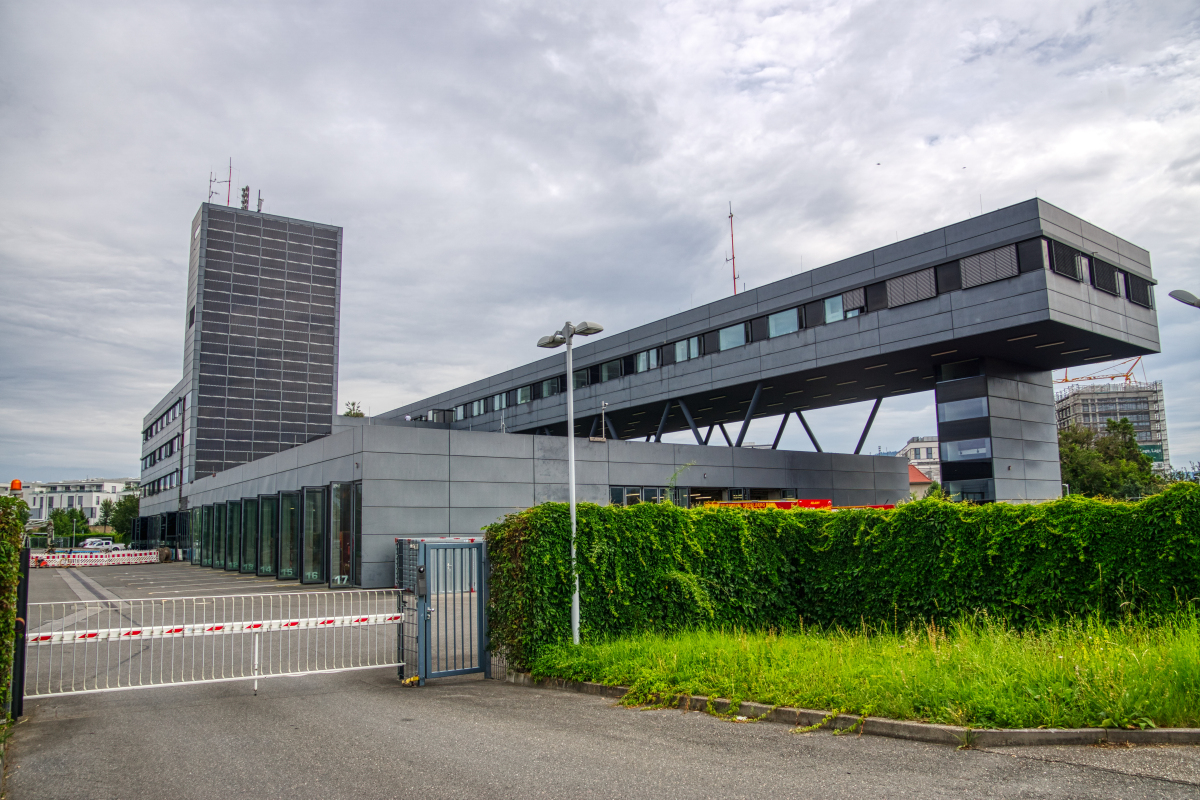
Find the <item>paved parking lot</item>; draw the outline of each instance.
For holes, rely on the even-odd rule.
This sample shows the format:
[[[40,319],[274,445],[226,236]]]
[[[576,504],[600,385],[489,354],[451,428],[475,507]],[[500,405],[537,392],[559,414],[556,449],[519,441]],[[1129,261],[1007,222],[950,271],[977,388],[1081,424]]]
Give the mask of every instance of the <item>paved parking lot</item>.
[[[678,798],[800,796],[843,798],[885,797],[1194,798],[1200,795],[1200,747],[1018,748],[977,752],[867,736],[833,736],[827,732],[793,735],[785,725],[729,723],[704,714],[626,709],[601,698],[470,678],[452,679],[419,688],[400,687],[393,669],[263,680],[255,697],[248,681],[32,699],[9,744],[7,798],[206,798],[221,797],[304,798],[657,797]],[[278,583],[174,564],[35,572],[34,600],[77,591],[106,592],[123,597],[272,591]]]

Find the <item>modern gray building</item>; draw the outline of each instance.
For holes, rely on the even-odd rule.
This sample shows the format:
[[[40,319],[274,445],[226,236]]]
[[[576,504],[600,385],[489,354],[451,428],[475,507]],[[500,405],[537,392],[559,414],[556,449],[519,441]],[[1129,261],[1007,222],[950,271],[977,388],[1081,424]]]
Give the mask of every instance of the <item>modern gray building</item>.
[[[211,475],[330,434],[336,407],[342,228],[206,203],[201,206],[191,224],[182,380],[143,418],[141,492],[147,499],[164,493],[176,503],[186,496],[181,487],[198,476]]]
[[[1086,384],[1074,383],[1056,394],[1057,425],[1061,430],[1074,425],[1088,428],[1097,433],[1104,433],[1108,420],[1128,419],[1133,426],[1137,443],[1142,453],[1151,459],[1155,472],[1166,473],[1171,469],[1164,394],[1162,381],[1144,382],[1122,382]]]
[[[1041,200],[1031,200],[578,346],[571,381],[575,392],[581,499],[626,504],[669,497],[680,504],[737,499],[831,498],[836,506],[890,504],[908,498],[908,459],[859,454],[872,422],[894,396],[933,390],[936,398],[939,466],[944,487],[957,497],[977,501],[1033,502],[1059,496],[1061,490],[1051,370],[1159,351],[1149,253]],[[331,585],[389,586],[395,537],[475,536],[492,520],[545,500],[565,499],[566,369],[561,352],[368,419],[326,416],[327,436],[305,418],[304,441],[278,442],[277,452],[239,445],[244,427],[223,411],[221,469],[198,469],[173,492],[142,500],[151,526],[183,510],[198,563]],[[825,453],[804,412],[868,399],[875,404],[854,454]],[[743,448],[750,420],[773,417],[779,424],[771,449]],[[792,417],[806,430],[816,453],[776,450]],[[224,386],[227,410],[235,367],[232,339],[227,361],[211,363],[214,392]],[[663,444],[667,432],[690,432],[696,444]],[[336,284],[332,368],[336,380]]]

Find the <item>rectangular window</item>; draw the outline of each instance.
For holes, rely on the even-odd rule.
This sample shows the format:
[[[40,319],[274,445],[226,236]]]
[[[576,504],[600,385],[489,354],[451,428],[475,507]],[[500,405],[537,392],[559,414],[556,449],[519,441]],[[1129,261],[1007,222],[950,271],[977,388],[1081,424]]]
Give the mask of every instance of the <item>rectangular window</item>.
[[[242,503],[242,526],[241,573],[250,574],[256,574],[256,558],[259,547],[259,530],[258,526],[259,512],[257,499],[244,499]]]
[[[843,299],[841,295],[829,298],[824,300],[824,319],[827,324],[844,319],[845,315],[843,311]]]
[[[507,406],[507,393],[503,393],[492,396],[492,406],[493,410],[504,410]]]
[[[620,506],[624,505],[624,494],[625,490],[624,487],[610,487],[610,504]]]
[[[524,404],[531,401],[532,390],[532,386],[524,386],[517,389],[517,404]]]
[[[228,515],[226,532],[227,542],[225,553],[225,569],[231,571],[240,570],[241,545],[242,539],[241,533],[242,529],[241,524],[242,505],[240,501],[228,502],[227,511]]]
[[[625,487],[624,494],[624,504],[627,506],[633,505],[642,502],[642,491],[641,487]]]
[[[274,576],[276,571],[276,558],[279,534],[279,496],[266,496],[259,499],[259,522],[258,527],[259,533],[257,563],[257,574],[261,576]]]
[[[621,377],[621,360],[617,359],[600,365],[600,381],[605,382]]]
[[[454,421],[462,421],[465,417],[465,406],[460,405],[453,409]]]
[[[542,398],[553,396],[559,393],[559,382],[558,378],[553,378],[542,381]]]
[[[681,362],[700,357],[700,337],[696,336],[675,343],[675,358],[676,362]]]
[[[723,351],[746,345],[746,327],[745,322],[737,325],[724,328],[719,331],[719,349]]]
[[[979,418],[988,416],[988,402],[986,397],[979,397],[937,404],[938,422],[949,422],[959,420]]]
[[[485,412],[485,401],[481,399],[471,402],[471,416],[482,416]]]
[[[331,557],[329,587],[348,586],[352,584],[354,552],[352,501],[353,484],[343,483],[333,483],[330,488],[331,545],[330,549]]]
[[[585,368],[580,370],[576,370],[573,377],[575,390],[588,386],[588,370]]]
[[[219,503],[212,506],[214,518],[212,534],[212,558],[208,565],[215,569],[224,569],[226,534],[227,511],[225,503]]]
[[[200,565],[203,566],[211,567],[213,556],[213,537],[214,511],[212,505],[202,507],[201,524],[201,534]]]
[[[639,373],[658,368],[659,364],[658,359],[659,353],[658,348],[646,351],[637,354],[636,359],[635,370]]]
[[[294,579],[298,577],[298,551],[300,516],[300,497],[298,493],[281,493],[280,498],[278,556],[278,579]]]
[[[189,309],[188,316],[188,328],[194,327],[195,317],[195,307],[193,306]]]
[[[303,492],[303,513],[299,553],[300,557],[301,583],[312,584],[325,582],[326,571],[325,566],[326,543],[325,492],[324,488],[306,488]]]
[[[798,309],[793,308],[785,311],[770,315],[768,318],[768,336],[772,338],[782,335],[796,332],[800,329]]]

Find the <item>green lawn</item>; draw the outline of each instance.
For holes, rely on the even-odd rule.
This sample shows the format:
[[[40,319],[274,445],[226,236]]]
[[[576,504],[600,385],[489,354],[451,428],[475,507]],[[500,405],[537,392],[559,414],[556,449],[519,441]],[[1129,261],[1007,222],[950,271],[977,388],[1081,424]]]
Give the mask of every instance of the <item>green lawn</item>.
[[[564,644],[544,653],[533,666],[533,675],[631,686],[625,703],[647,703],[681,694],[696,694],[777,705],[992,728],[1125,726],[1200,727],[1200,624],[1192,614],[1152,622],[1137,620],[1106,624],[1095,619],[1045,625],[1023,631],[989,619],[967,620],[947,627],[912,628],[904,632],[834,631],[792,633],[692,632],[672,636],[646,635],[576,647]]]

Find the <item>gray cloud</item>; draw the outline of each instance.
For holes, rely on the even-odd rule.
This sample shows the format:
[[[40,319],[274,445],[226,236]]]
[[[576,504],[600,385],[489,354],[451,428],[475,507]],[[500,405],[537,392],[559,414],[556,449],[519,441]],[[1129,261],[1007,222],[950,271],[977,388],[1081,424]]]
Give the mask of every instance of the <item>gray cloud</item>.
[[[9,4],[0,9],[0,165],[7,189],[0,201],[0,275],[7,303],[0,319],[0,467],[21,478],[136,472],[141,415],[180,378],[188,224],[206,194],[208,174],[234,159],[234,184],[263,190],[267,210],[346,227],[340,395],[379,411],[538,357],[532,341],[564,319],[588,316],[617,331],[728,294],[726,202],[735,203],[740,272],[751,287],[1037,194],[1151,250],[1155,261],[1164,353],[1146,360],[1148,376],[1165,380],[1174,461],[1200,460],[1200,412],[1186,401],[1200,390],[1194,363],[1200,315],[1165,296],[1176,285],[1200,293],[1197,153],[1200,149],[1200,14],[1191,3],[686,3],[653,6],[629,3],[582,10],[570,4],[116,4]],[[935,427],[928,396],[886,401],[866,447],[892,448]],[[821,418],[831,448],[852,449],[868,409],[860,405]],[[784,444],[808,448],[802,429],[792,426]]]

